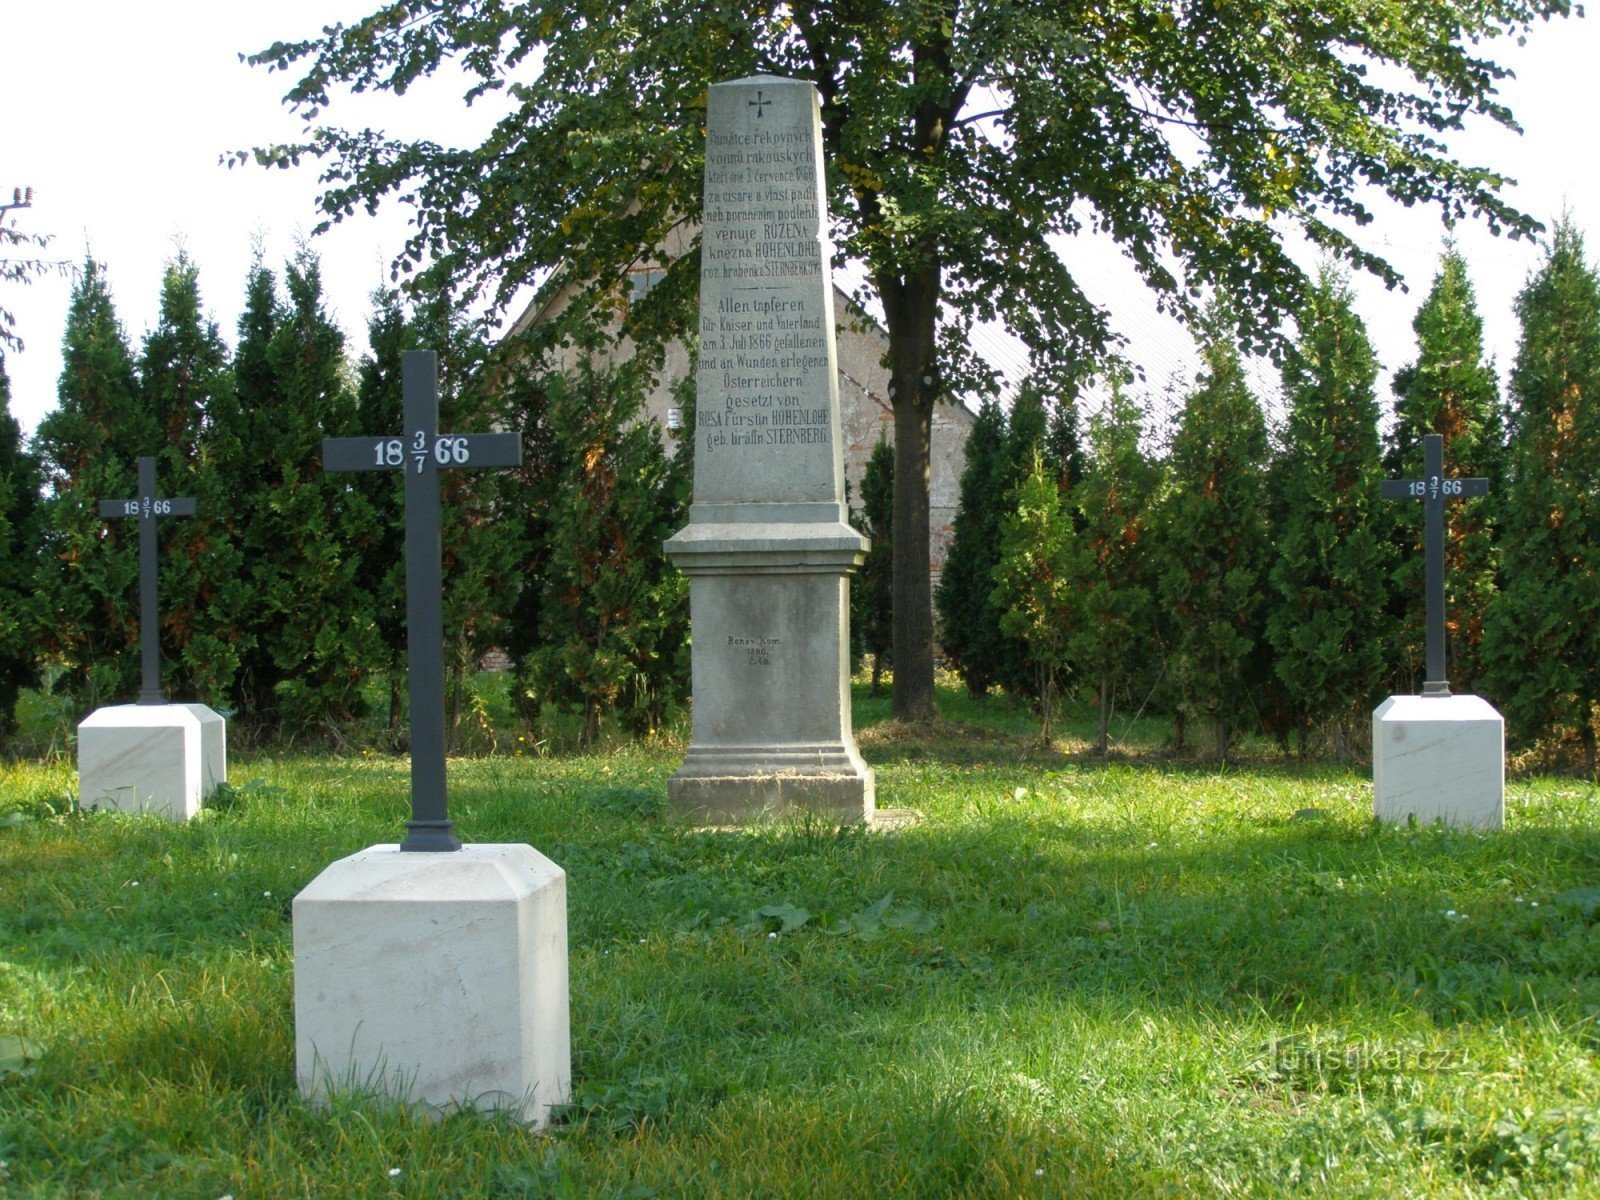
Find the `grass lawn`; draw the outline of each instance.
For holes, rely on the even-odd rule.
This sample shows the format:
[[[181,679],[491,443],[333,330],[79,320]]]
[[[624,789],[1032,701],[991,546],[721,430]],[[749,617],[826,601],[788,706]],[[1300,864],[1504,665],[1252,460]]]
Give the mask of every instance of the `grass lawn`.
[[[331,860],[398,835],[407,793],[403,759],[235,755],[231,796],[187,826],[70,811],[71,762],[0,766],[0,1196],[45,1198],[688,1197],[1575,1196],[1600,1193],[1600,796],[1591,785],[1548,776],[1513,781],[1504,834],[1374,828],[1365,771],[1274,763],[1211,770],[1134,753],[1107,765],[1035,749],[1027,714],[944,696],[955,724],[935,733],[884,726],[885,703],[858,695],[857,714],[882,806],[917,809],[921,822],[889,832],[838,831],[801,822],[747,831],[697,831],[662,819],[666,780],[682,751],[669,746],[584,757],[489,757],[452,762],[453,814],[468,841],[529,841],[568,871],[575,1098],[559,1127],[533,1135],[492,1114],[461,1113],[434,1124],[357,1097],[312,1110],[294,1089],[290,898]]]

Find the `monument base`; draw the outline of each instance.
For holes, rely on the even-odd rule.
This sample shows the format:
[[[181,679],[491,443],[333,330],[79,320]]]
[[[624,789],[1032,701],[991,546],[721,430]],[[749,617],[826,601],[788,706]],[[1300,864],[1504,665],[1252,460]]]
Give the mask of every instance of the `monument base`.
[[[1504,823],[1504,723],[1501,714],[1480,697],[1472,695],[1441,697],[1391,696],[1373,713],[1374,814],[1381,822],[1404,823],[1414,817],[1419,824],[1442,823],[1459,828],[1500,829]]]
[[[691,524],[667,542],[666,551],[689,579],[692,638],[692,737],[684,762],[669,782],[669,806],[676,815],[703,824],[736,824],[805,813],[831,823],[867,823],[874,816],[874,774],[858,753],[851,727],[848,650],[848,575],[860,564],[869,543],[841,520],[840,505],[812,505],[834,519],[814,522],[773,520],[729,521],[716,506],[692,506]],[[806,506],[748,505],[752,512],[791,517]]]
[[[668,781],[669,807],[675,815],[702,824],[741,824],[807,813],[829,823],[870,823],[875,813],[874,775],[852,746],[839,745],[830,747],[738,747],[691,747],[681,767]]]
[[[177,823],[191,819],[218,784],[226,781],[226,738],[224,717],[202,704],[134,704],[99,708],[78,725],[79,805],[130,813],[158,813]]]
[[[373,846],[330,865],[293,900],[297,1077],[301,1094],[318,1101],[332,1091],[376,1092],[436,1115],[464,1106],[513,1111],[524,1124],[545,1125],[552,1106],[568,1102],[571,1082],[565,875],[562,869],[526,844],[469,845],[456,852],[403,852],[389,844]]]

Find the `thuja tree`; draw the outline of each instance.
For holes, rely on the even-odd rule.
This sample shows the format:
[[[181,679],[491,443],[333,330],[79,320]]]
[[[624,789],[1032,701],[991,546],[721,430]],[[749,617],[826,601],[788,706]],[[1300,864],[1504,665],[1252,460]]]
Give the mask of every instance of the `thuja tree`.
[[[162,494],[196,498],[196,517],[161,524],[160,583],[162,634],[168,650],[163,665],[169,694],[216,704],[229,701],[240,661],[233,634],[237,612],[248,602],[240,576],[241,558],[228,532],[235,504],[218,469],[217,447],[206,434],[211,416],[231,402],[233,380],[229,354],[216,325],[203,311],[196,265],[182,253],[164,271],[157,325],[146,337],[139,363],[140,384],[147,409],[159,432],[159,442],[143,451],[158,456],[157,475]]]
[[[1081,482],[1085,471],[1085,457],[1080,432],[1078,408],[1075,394],[1068,392],[1057,397],[1050,410],[1048,428],[1041,448],[1046,462],[1056,469],[1058,489],[1065,497]]]
[[[1302,758],[1313,727],[1331,725],[1339,755],[1351,753],[1356,721],[1369,710],[1385,670],[1387,577],[1392,551],[1374,517],[1381,477],[1375,353],[1354,309],[1347,281],[1325,268],[1298,316],[1299,337],[1282,370],[1289,412],[1283,450],[1272,476],[1276,485],[1274,543],[1267,635],[1275,656],[1277,680],[1297,725]]]
[[[319,729],[362,712],[361,685],[381,661],[369,590],[359,577],[360,559],[350,548],[372,538],[371,509],[342,477],[325,477],[321,467],[321,438],[375,432],[354,428],[355,406],[345,358],[343,336],[324,311],[317,259],[302,251],[285,269],[286,297],[280,298],[273,274],[258,259],[250,272],[235,361],[235,388],[231,402],[220,408],[209,432],[233,520],[231,541],[241,560],[239,577],[248,594],[232,632],[241,663],[235,686],[240,715],[265,732],[281,729],[293,735]]]
[[[442,515],[450,534],[444,549],[444,622],[448,679],[447,702],[450,734],[456,745],[473,736],[492,733],[485,703],[475,684],[476,672],[486,653],[504,645],[508,614],[520,587],[520,536],[506,516],[515,479],[505,471],[473,472],[446,472],[441,480]],[[417,347],[436,350],[440,356],[441,428],[468,431],[519,427],[504,418],[490,348],[476,325],[462,319],[449,292],[424,288],[415,298],[409,324]]]
[[[1068,653],[1077,621],[1073,583],[1074,543],[1071,516],[1062,504],[1055,470],[1047,464],[1036,446],[1023,478],[1014,491],[1000,523],[999,558],[993,572],[992,604],[998,613],[1002,631],[1024,649],[1023,662],[1032,675],[1031,688],[1042,717],[1042,739],[1050,745],[1059,688],[1070,668]]]
[[[1255,708],[1251,693],[1267,680],[1263,651],[1269,536],[1265,474],[1268,460],[1267,434],[1261,409],[1246,382],[1237,349],[1214,329],[1202,350],[1204,363],[1197,387],[1187,396],[1169,456],[1171,488],[1159,514],[1157,594],[1165,617],[1167,674],[1179,699],[1180,730],[1193,718],[1207,718],[1212,724],[1216,757],[1224,761],[1233,736]]]
[[[1490,479],[1489,499],[1446,506],[1445,549],[1449,678],[1453,689],[1471,691],[1482,685],[1481,648],[1484,622],[1497,590],[1495,512],[1504,494],[1504,417],[1495,370],[1484,358],[1482,322],[1464,259],[1453,247],[1445,251],[1431,289],[1412,324],[1418,340],[1418,359],[1395,373],[1396,418],[1385,472],[1392,478],[1418,478],[1422,470],[1421,438],[1428,433],[1443,437],[1445,466],[1452,475]],[[1398,521],[1402,551],[1394,571],[1395,593],[1403,613],[1401,655],[1411,679],[1420,679],[1423,653],[1424,611],[1423,560],[1419,520]]]
[[[775,0],[709,6],[696,0],[396,0],[364,18],[264,50],[252,61],[299,75],[285,98],[309,123],[303,142],[253,152],[264,163],[322,162],[321,210],[330,223],[394,197],[414,207],[416,228],[405,257],[502,306],[549,267],[548,294],[578,288],[578,308],[601,303],[633,262],[653,254],[675,222],[699,218],[707,84],[762,72],[814,82],[822,98],[830,209],[839,256],[859,263],[884,315],[896,428],[894,714],[916,720],[934,715],[928,502],[930,428],[935,401],[986,375],[966,347],[973,324],[996,318],[1023,339],[1045,374],[1074,375],[1113,343],[1114,332],[1052,241],[1088,226],[1114,237],[1165,304],[1184,311],[1208,284],[1235,294],[1237,324],[1250,341],[1268,336],[1304,286],[1283,239],[1298,232],[1330,254],[1393,278],[1383,261],[1343,231],[1369,218],[1356,192],[1366,186],[1521,232],[1533,223],[1498,199],[1499,175],[1446,158],[1439,133],[1477,120],[1513,124],[1495,89],[1506,74],[1481,47],[1573,7],[1568,0],[1404,0],[1376,9],[1297,0],[1266,6],[1210,3],[1063,5],[1053,0],[889,0],[851,5]],[[446,62],[465,70],[465,100],[496,107],[501,118],[476,145],[447,147],[327,124],[325,112],[351,90],[406,90]],[[628,321],[632,335],[682,334],[690,318],[699,256],[687,253]]]
[[[4,352],[0,350],[0,752],[5,750],[16,730],[16,710],[20,689],[38,684],[38,637],[45,613],[36,585],[39,547],[39,467],[24,445],[20,426],[10,412],[10,388]]]
[[[384,678],[388,702],[387,723],[392,730],[402,725],[406,664],[406,624],[403,493],[386,473],[352,475],[350,486],[371,506],[372,518],[365,538],[350,545],[358,562],[361,584],[368,590],[373,620],[381,650],[380,671]],[[404,351],[419,348],[398,291],[383,288],[373,295],[373,309],[368,322],[369,351],[359,363],[355,422],[357,429],[376,432],[402,429],[402,395],[401,364]],[[441,486],[449,473],[441,472]]]
[[[1580,736],[1589,772],[1596,769],[1595,717],[1600,697],[1600,500],[1594,484],[1600,477],[1600,277],[1585,257],[1582,235],[1565,220],[1556,229],[1543,263],[1516,300],[1522,335],[1510,382],[1512,414],[1501,544],[1504,585],[1486,628],[1484,655],[1489,682],[1514,731],[1526,740],[1562,731]]]
[[[101,521],[98,502],[136,494],[136,458],[155,452],[161,432],[141,393],[131,353],[115,311],[102,266],[89,259],[74,286],[63,341],[63,368],[57,391],[57,407],[43,418],[35,435],[47,489],[42,516],[44,543],[38,587],[52,607],[41,641],[42,648],[65,668],[59,683],[86,709],[130,699],[138,683],[137,523]]]
[[[368,329],[369,352],[359,362],[355,425],[364,431],[400,430],[402,423],[402,358],[409,349],[431,349],[439,355],[440,431],[486,429],[494,421],[481,386],[480,349],[439,296],[430,296],[410,314],[399,291],[383,289],[374,294]],[[441,474],[441,520],[447,533],[443,548],[445,634],[452,687],[449,695],[458,717],[467,670],[487,647],[482,642],[499,631],[491,614],[489,545],[494,539],[498,477],[457,472]],[[351,488],[365,504],[364,536],[350,546],[362,587],[368,592],[388,694],[388,723],[392,729],[401,725],[407,655],[403,497],[393,478],[378,473],[352,476]],[[508,560],[497,574],[508,580],[515,571]]]
[[[1060,490],[1063,463],[1055,456],[1050,440],[1052,409],[1036,376],[1019,386],[1008,416],[1002,472],[995,496],[989,501],[998,507],[1000,527],[1016,510],[1018,492],[1033,471],[1035,461]],[[1025,639],[1008,632],[1002,617],[1004,611],[991,591],[986,619],[998,632],[994,663],[996,678],[1013,700],[1027,698],[1038,702],[1040,677]],[[994,552],[997,562],[1002,552],[997,544]]]
[[[277,552],[265,527],[282,469],[269,450],[275,446],[278,403],[276,375],[268,353],[283,316],[275,274],[265,266],[258,249],[247,276],[244,303],[238,322],[232,389],[215,398],[207,420],[205,437],[215,485],[223,498],[224,527],[229,551],[241,565],[230,581],[226,640],[237,662],[228,700],[236,731],[258,726],[268,730],[275,720],[276,686],[283,675],[272,654],[276,613],[268,608],[261,593],[260,557]]]
[[[531,584],[541,589],[539,638],[528,655],[528,676],[540,702],[582,714],[582,743],[592,745],[600,732],[602,715],[613,713],[630,733],[649,734],[687,693],[687,582],[667,560],[662,545],[687,517],[688,470],[665,455],[654,423],[642,421],[643,374],[628,365],[603,369],[582,357],[571,372],[550,376],[544,387],[556,472],[555,487],[546,497],[545,558]]]
[[[322,472],[321,438],[365,433],[354,426],[355,408],[341,333],[324,309],[319,263],[314,255],[302,251],[285,268],[286,305],[268,348],[277,401],[270,440],[264,448],[273,469],[266,511],[252,515],[252,533],[262,553],[251,563],[257,600],[277,618],[266,640],[278,673],[276,706],[281,722],[294,731],[363,714],[362,685],[379,658],[369,591],[359,576],[360,560],[348,549],[373,519],[367,506],[352,501],[342,482]]]
[[[558,446],[551,417],[550,389],[553,373],[534,370],[519,347],[502,345],[492,357],[504,425],[521,433],[522,466],[507,473],[511,484],[504,498],[500,519],[512,538],[517,586],[505,611],[506,624],[502,647],[511,662],[513,704],[521,718],[531,726],[538,721],[543,703],[534,676],[534,652],[541,645],[545,596],[542,581],[549,552],[551,514],[548,498],[554,496],[564,464],[557,460]]]
[[[994,399],[982,402],[968,436],[951,543],[938,588],[941,645],[946,658],[959,674],[971,696],[982,696],[998,679],[1003,637],[989,599],[993,589],[993,571],[998,558],[998,530],[1006,478],[1006,414]]]
[[[1068,650],[1079,674],[1098,688],[1099,708],[1095,749],[1103,755],[1108,750],[1110,716],[1120,682],[1132,676],[1150,656],[1153,574],[1150,541],[1151,512],[1159,500],[1161,470],[1144,454],[1141,412],[1125,391],[1121,377],[1113,377],[1106,406],[1090,419],[1081,479],[1071,493],[1071,507],[1078,529],[1073,576],[1079,617]]]

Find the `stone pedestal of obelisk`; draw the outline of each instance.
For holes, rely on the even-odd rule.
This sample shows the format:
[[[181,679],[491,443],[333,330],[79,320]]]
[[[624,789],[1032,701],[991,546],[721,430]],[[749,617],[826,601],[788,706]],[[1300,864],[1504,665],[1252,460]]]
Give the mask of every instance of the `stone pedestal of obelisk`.
[[[672,810],[702,823],[732,823],[803,812],[838,822],[870,821],[874,811],[874,776],[858,754],[851,726],[848,655],[848,575],[863,562],[869,542],[846,523],[830,265],[826,234],[819,103],[813,85],[764,75],[710,88],[702,245],[693,503],[688,526],[666,542],[667,553],[689,578],[691,591],[693,730],[685,760],[668,785]]]

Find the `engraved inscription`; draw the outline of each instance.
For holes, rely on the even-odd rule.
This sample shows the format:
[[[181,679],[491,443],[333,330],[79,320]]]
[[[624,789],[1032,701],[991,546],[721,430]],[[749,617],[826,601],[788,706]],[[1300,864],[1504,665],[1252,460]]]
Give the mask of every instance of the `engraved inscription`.
[[[705,451],[832,445],[831,418],[825,393],[819,396],[815,381],[832,373],[828,328],[832,313],[823,300],[826,282],[816,150],[808,133],[776,123],[765,127],[713,129],[707,141],[701,270],[703,303],[700,317],[698,378],[702,400],[696,415],[696,439]],[[750,104],[764,97],[752,88]]]
[[[728,646],[736,655],[743,654],[748,666],[771,666],[770,656],[782,643],[782,638],[764,635],[729,635],[727,639]]]

